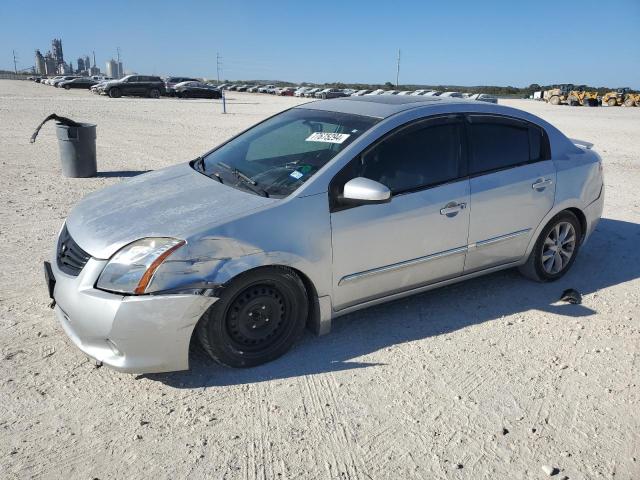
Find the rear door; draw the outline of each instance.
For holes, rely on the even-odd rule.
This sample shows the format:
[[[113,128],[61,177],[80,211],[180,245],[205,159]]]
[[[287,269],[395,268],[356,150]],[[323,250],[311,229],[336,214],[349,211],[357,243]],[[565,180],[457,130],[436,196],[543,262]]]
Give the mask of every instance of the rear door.
[[[469,144],[470,204],[469,247],[465,263],[465,273],[508,263],[521,259],[535,229],[554,204],[556,175],[555,167],[551,158],[548,138],[543,129],[534,124],[509,117],[489,115],[469,114],[466,119]]]

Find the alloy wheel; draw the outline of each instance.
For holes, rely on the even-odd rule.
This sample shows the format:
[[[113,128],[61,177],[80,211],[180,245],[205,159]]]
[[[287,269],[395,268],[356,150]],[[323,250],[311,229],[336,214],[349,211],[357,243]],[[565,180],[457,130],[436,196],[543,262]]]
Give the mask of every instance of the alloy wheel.
[[[568,222],[560,222],[551,229],[544,242],[542,249],[542,264],[544,271],[548,274],[555,275],[561,272],[569,263],[574,254],[577,238],[574,226]]]

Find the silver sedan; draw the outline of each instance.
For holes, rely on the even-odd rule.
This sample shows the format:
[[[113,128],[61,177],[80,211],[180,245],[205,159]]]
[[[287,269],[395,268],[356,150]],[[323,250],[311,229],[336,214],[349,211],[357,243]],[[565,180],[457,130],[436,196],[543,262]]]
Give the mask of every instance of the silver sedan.
[[[191,162],[152,172],[89,195],[71,212],[61,230],[51,263],[45,262],[45,273],[57,318],[72,341],[87,355],[117,370],[128,372],[159,372],[189,368],[189,344],[194,334],[213,359],[231,367],[249,367],[269,361],[288,351],[307,325],[319,335],[329,332],[333,318],[370,306],[506,268],[517,267],[529,279],[555,281],[568,271],[602,215],[604,192],[601,158],[588,143],[569,139],[546,121],[522,111],[498,105],[447,98],[412,96],[361,96],[307,103],[269,118]]]

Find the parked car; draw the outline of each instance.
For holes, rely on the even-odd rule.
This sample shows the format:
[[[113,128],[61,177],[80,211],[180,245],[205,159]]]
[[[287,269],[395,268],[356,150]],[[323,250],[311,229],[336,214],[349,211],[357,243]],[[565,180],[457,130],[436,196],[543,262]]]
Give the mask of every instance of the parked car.
[[[294,91],[294,97],[303,97],[305,92],[306,92],[312,88],[310,87],[300,87]]]
[[[449,92],[444,92],[439,95],[440,96],[444,98],[463,98],[463,94],[459,92],[451,92],[447,91]]]
[[[198,81],[187,81],[176,84],[174,87],[175,96],[182,98],[201,98],[220,99],[222,95],[221,91],[216,87],[210,84]]]
[[[157,76],[133,75],[129,75],[121,79],[107,82],[99,88],[100,93],[107,95],[112,98],[118,98],[122,96],[146,96],[152,98],[159,98],[165,91],[165,85],[163,80]]]
[[[189,346],[193,335],[216,362],[235,367],[249,367],[270,361],[287,352],[308,324],[318,333],[328,333],[333,318],[373,305],[515,266],[526,276],[542,282],[558,280],[572,267],[581,247],[593,233],[603,210],[604,190],[601,158],[588,142],[572,141],[547,122],[527,112],[488,103],[436,98],[426,102],[405,95],[372,99],[352,96],[340,101],[321,101],[288,109],[260,123],[191,162],[144,174],[87,196],[71,211],[59,235],[53,260],[45,265],[45,279],[61,326],[78,348],[100,363],[125,372],[154,372],[186,369],[189,365]],[[484,288],[488,291],[500,285],[489,281]],[[464,301],[464,289],[458,290],[458,301]]]
[[[425,93],[424,96],[440,96],[442,92],[438,91],[432,91]]]
[[[276,92],[276,86],[267,86],[266,90],[265,88],[265,93],[271,94],[275,94]]]
[[[398,95],[402,96],[411,95],[413,94],[413,91],[409,90],[410,91],[402,91],[398,92]]]
[[[280,91],[277,94],[280,96],[293,96],[296,89],[295,87],[284,87],[278,90]]]
[[[362,89],[364,90],[359,90],[351,94],[351,96],[361,96],[366,95],[372,92],[372,90]]]
[[[314,98],[314,95],[318,92],[322,90],[321,88],[311,88],[311,89],[307,91],[302,95],[306,98]]]
[[[377,89],[372,91],[369,93],[365,95],[367,96],[372,96],[381,95],[385,93],[385,90],[381,89]]]
[[[226,90],[229,86],[230,84],[225,83],[217,86],[219,90]]]
[[[334,88],[326,88],[314,94],[314,98],[324,99],[339,98],[348,96],[350,95],[345,94],[342,90]]]
[[[60,88],[64,88],[68,90],[73,88],[90,89],[92,86],[97,84],[98,82],[89,77],[79,77],[77,78],[63,81],[59,82],[57,86]]]
[[[387,90],[383,92],[382,95],[397,95],[399,92],[396,90]]]
[[[59,85],[61,82],[70,80],[81,77],[74,75],[66,75],[68,76],[63,76],[55,78],[51,83],[51,85],[55,87],[59,87]]]
[[[263,87],[260,85],[256,85],[247,89],[247,92],[252,93],[257,93],[259,89],[259,88]]]
[[[245,85],[238,86],[236,89],[236,91],[241,92],[247,91],[248,88],[252,87],[252,85],[244,84]]]
[[[468,97],[471,101],[472,100],[482,101],[490,103],[498,103],[498,99],[495,97],[491,95],[487,94],[474,94]]]
[[[194,78],[188,77],[171,76],[164,79],[165,86],[165,93],[169,96],[173,96],[175,92],[174,89],[175,86],[180,83],[190,81],[200,81]]]
[[[275,86],[270,84],[269,85],[265,85],[259,88],[258,87],[258,92],[261,93],[268,93],[267,90],[271,89],[275,89]]]

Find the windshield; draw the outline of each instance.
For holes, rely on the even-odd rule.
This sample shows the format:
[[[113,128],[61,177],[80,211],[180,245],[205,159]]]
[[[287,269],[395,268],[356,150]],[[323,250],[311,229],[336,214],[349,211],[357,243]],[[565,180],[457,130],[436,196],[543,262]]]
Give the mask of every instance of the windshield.
[[[194,167],[206,175],[214,177],[224,184],[266,196],[280,198],[287,196],[303,184],[338,153],[378,121],[374,118],[348,114],[298,108],[294,108],[273,117],[259,124],[205,156],[201,162],[195,162]]]

